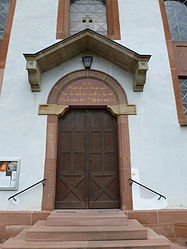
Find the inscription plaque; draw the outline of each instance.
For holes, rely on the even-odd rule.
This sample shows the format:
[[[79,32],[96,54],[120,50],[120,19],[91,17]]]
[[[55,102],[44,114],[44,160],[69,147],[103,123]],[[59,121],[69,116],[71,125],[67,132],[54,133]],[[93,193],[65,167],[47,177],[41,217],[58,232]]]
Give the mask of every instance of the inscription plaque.
[[[58,104],[63,105],[117,105],[118,101],[117,97],[110,87],[103,82],[93,79],[86,78],[84,79],[78,80],[67,85],[63,90],[59,97]]]

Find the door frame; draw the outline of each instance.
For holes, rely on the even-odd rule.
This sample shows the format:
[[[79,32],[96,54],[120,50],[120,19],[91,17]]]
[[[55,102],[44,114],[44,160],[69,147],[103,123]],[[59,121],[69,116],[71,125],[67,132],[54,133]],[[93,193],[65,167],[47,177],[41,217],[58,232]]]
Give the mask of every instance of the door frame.
[[[53,210],[55,206],[56,173],[57,159],[58,131],[59,115],[63,115],[67,109],[71,108],[71,106],[60,106],[55,105],[58,100],[59,94],[63,91],[64,85],[66,85],[74,80],[78,80],[84,77],[92,77],[96,79],[100,80],[104,82],[110,86],[117,96],[119,101],[119,105],[117,109],[107,105],[105,106],[85,106],[85,108],[100,108],[109,110],[112,114],[117,116],[118,142],[118,151],[119,173],[119,181],[121,210],[132,210],[132,187],[129,183],[129,178],[131,178],[130,146],[129,134],[128,117],[129,114],[136,114],[133,108],[128,108],[133,106],[127,104],[127,97],[123,89],[117,81],[113,78],[105,73],[99,71],[93,70],[80,70],[71,73],[67,75],[57,82],[50,92],[48,99],[49,109],[47,113],[46,108],[47,105],[41,105],[39,110],[39,114],[48,114],[47,121],[46,150],[44,176],[46,180],[43,191],[42,204],[42,210]],[[84,106],[76,107],[77,108],[84,108]],[[123,110],[127,107],[126,111]]]

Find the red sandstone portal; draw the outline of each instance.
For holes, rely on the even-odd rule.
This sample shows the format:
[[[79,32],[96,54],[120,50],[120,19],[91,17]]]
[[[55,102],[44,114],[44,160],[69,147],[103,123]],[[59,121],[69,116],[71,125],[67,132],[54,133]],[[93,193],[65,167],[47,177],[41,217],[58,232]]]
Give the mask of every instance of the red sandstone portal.
[[[80,70],[71,73],[60,79],[52,89],[49,95],[47,103],[52,104],[65,106],[83,108],[95,108],[100,108],[105,109],[107,106],[128,104],[127,98],[123,89],[117,81],[106,73],[94,70]],[[45,210],[53,210],[55,206],[55,197],[56,175],[57,159],[58,143],[59,117],[54,114],[48,114],[46,150],[45,169],[44,176],[47,180],[44,187],[42,209]],[[120,205],[122,210],[132,209],[132,198],[131,187],[128,180],[131,176],[130,157],[129,130],[128,132],[128,115],[120,114],[117,117],[118,145],[119,153],[118,151],[120,190]]]

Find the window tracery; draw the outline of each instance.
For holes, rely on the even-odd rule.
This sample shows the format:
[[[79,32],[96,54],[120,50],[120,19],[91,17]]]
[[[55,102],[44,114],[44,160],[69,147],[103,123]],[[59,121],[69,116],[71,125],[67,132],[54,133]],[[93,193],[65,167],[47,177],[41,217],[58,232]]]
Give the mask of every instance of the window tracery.
[[[187,41],[187,0],[182,0],[178,1],[174,0],[169,0],[165,1],[166,12],[167,14],[170,31],[171,36],[173,41]]]
[[[95,8],[99,7],[99,10],[92,10],[93,14],[88,13],[84,12],[84,15],[79,18],[79,26],[83,26],[80,30],[84,29],[83,27],[92,29],[97,32],[101,34],[105,35],[109,38],[115,40],[121,40],[120,33],[119,13],[118,8],[118,0],[58,0],[59,4],[58,5],[57,26],[56,33],[56,39],[62,39],[67,37],[74,33],[79,32],[74,30],[77,28],[72,26],[76,23],[72,23],[70,26],[70,11],[71,5],[82,2],[85,3],[81,5],[93,5],[95,5]],[[95,12],[99,13],[100,12],[104,13],[101,18],[101,14],[100,16],[95,17]],[[78,18],[75,10],[76,13],[73,18]]]
[[[169,28],[171,39],[167,41],[172,44],[173,50],[173,55],[172,55],[175,60],[175,66],[176,68],[174,74],[179,77],[176,77],[174,90],[175,88],[176,101],[178,108],[177,107],[178,112],[179,120],[182,124],[182,125],[187,124],[187,0],[165,0],[164,2]],[[183,113],[182,115],[181,117],[181,113]]]
[[[182,101],[184,108],[184,114],[187,114],[187,78],[181,78],[179,79],[180,85],[180,89],[182,100]]]
[[[8,14],[10,5],[10,0],[1,0],[0,3],[0,40],[3,40],[5,31],[6,30],[6,26]]]
[[[71,0],[70,7],[70,26],[69,33],[72,34],[76,33],[86,28],[89,28],[103,35],[107,35],[107,25],[106,12],[105,1],[103,0]]]

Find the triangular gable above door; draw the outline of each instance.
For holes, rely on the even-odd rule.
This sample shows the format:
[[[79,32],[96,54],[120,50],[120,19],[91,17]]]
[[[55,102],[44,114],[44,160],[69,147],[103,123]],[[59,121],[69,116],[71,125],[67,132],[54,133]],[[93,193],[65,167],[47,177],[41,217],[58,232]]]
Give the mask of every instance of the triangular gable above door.
[[[134,91],[142,91],[146,80],[146,73],[148,69],[148,62],[151,56],[149,55],[141,55],[123,46],[96,32],[89,29],[86,29],[82,31],[48,47],[34,54],[24,54],[27,62],[26,68],[28,71],[28,76],[30,85],[33,92],[39,92],[41,89],[41,74],[61,64],[67,60],[72,58],[86,51],[90,51],[100,56],[122,68],[123,70],[131,72],[134,76],[134,83],[133,87]]]

